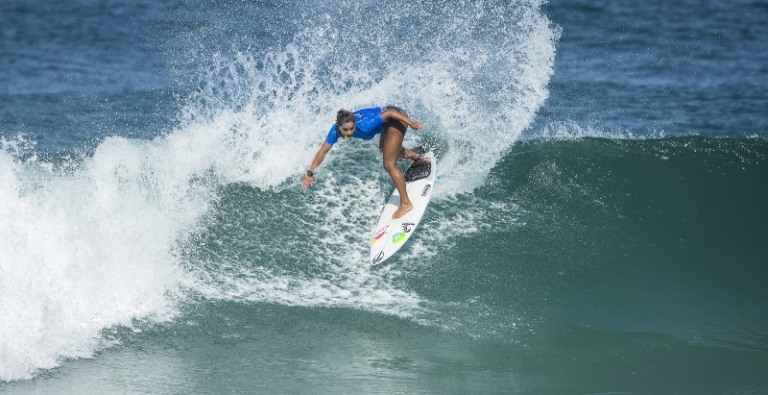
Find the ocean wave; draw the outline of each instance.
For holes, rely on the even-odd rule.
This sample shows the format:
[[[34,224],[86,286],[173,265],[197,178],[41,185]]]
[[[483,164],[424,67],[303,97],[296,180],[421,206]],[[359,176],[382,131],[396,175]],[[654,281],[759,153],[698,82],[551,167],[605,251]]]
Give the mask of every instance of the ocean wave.
[[[408,145],[425,144],[439,153],[443,180],[436,199],[470,193],[482,184],[498,161],[532,120],[547,96],[559,31],[540,10],[542,2],[459,2],[447,7],[432,3],[336,2],[313,4],[311,16],[299,5],[281,17],[299,20],[298,30],[287,36],[275,31],[277,39],[266,47],[215,53],[203,51],[190,55],[201,57],[200,68],[189,76],[197,90],[180,101],[181,113],[167,115],[179,120],[177,126],[151,140],[107,137],[88,156],[48,160],[18,154],[23,145],[4,141],[0,153],[0,300],[0,339],[0,381],[27,379],[70,358],[89,357],[108,344],[101,331],[116,326],[132,327],[137,321],[166,322],[178,316],[179,301],[192,294],[212,300],[358,308],[405,317],[416,317],[424,312],[424,298],[404,287],[396,270],[372,272],[363,264],[368,230],[392,184],[379,168],[376,145],[356,142],[334,149],[333,156],[319,171],[318,183],[308,193],[298,190],[298,176],[311,160],[338,107],[357,108],[371,105],[400,104],[427,125],[425,132],[409,133]],[[244,184],[251,199],[225,210],[229,191]],[[386,23],[371,24],[366,12],[385,8]],[[254,236],[253,244],[234,236],[238,244],[222,250],[233,233]],[[277,223],[293,231],[263,233]],[[243,244],[255,249],[244,253]]]

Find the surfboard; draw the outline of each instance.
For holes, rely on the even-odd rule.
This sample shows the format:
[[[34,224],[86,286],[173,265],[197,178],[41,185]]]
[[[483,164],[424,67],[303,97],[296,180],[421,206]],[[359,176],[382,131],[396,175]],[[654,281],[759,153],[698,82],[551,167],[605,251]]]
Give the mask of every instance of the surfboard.
[[[404,173],[408,196],[414,206],[412,210],[396,220],[392,216],[399,206],[400,196],[396,188],[387,201],[377,225],[372,232],[370,261],[371,265],[379,265],[395,254],[410,238],[414,233],[425,212],[433,192],[436,172],[436,160],[433,153],[429,152],[423,156],[429,158],[430,163],[412,164]]]

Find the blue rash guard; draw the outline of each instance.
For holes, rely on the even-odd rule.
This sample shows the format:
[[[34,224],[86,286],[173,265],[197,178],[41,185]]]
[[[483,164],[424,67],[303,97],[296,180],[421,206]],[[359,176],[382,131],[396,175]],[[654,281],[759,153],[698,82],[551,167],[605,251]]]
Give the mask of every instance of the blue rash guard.
[[[355,130],[352,137],[367,140],[371,139],[378,134],[383,133],[385,124],[381,116],[382,110],[381,106],[372,108],[361,109],[353,112],[355,119]],[[331,128],[325,140],[326,143],[332,145],[338,141],[339,137],[337,126],[334,124]]]

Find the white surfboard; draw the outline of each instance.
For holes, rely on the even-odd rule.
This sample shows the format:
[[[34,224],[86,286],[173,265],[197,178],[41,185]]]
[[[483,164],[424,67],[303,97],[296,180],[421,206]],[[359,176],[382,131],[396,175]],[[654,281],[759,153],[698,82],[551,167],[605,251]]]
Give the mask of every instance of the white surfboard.
[[[423,216],[431,197],[434,187],[436,168],[436,160],[432,152],[424,154],[431,162],[417,166],[411,165],[404,174],[406,181],[406,188],[409,198],[414,206],[412,210],[398,219],[393,219],[392,216],[399,206],[400,196],[396,189],[388,200],[376,227],[374,228],[371,239],[371,252],[370,259],[371,265],[379,265],[396,253],[407,241],[413,234]]]

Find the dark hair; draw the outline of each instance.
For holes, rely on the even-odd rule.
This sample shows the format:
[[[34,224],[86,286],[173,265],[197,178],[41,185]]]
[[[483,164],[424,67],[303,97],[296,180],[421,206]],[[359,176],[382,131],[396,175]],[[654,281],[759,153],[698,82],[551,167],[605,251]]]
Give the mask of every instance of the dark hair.
[[[341,126],[343,124],[349,122],[354,122],[355,118],[354,114],[350,111],[343,109],[341,109],[337,112],[336,123],[337,128]]]

